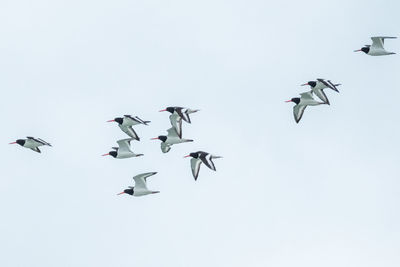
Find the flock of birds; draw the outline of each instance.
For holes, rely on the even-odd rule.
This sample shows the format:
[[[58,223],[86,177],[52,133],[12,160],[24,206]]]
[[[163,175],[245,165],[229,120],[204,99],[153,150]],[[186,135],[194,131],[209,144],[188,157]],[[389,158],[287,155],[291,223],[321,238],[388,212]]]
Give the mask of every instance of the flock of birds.
[[[159,136],[151,139],[161,141],[161,151],[164,153],[168,153],[171,149],[172,145],[194,141],[190,139],[186,139],[182,137],[182,121],[189,123],[191,123],[190,114],[197,112],[198,110],[174,106],[159,111],[161,112],[166,111],[170,113],[169,119],[172,127],[167,130],[168,134]],[[123,139],[117,141],[118,147],[112,147],[113,150],[101,156],[110,156],[117,159],[122,159],[143,156],[143,154],[137,154],[132,151],[131,146],[131,141],[135,140],[140,142],[140,138],[133,128],[133,126],[140,125],[148,125],[151,121],[144,121],[137,116],[125,115],[122,117],[118,117],[106,122],[116,122],[121,130],[129,136],[129,138]],[[213,159],[221,158],[221,156],[217,156],[203,151],[197,151],[187,155],[183,158],[191,157],[191,168],[194,179],[197,180],[202,163],[212,170],[216,171]],[[134,176],[135,186],[130,186],[119,194],[128,194],[134,196],[143,196],[145,195],[158,193],[161,191],[152,191],[147,188],[147,178],[158,173],[156,172],[148,172]],[[36,152],[41,153],[39,146],[51,146],[51,144],[39,138],[28,137],[25,139],[19,139],[14,142],[9,143],[12,144],[18,144],[23,147],[28,148]]]
[[[293,102],[296,104],[293,108],[293,112],[296,123],[300,121],[307,106],[314,106],[331,103],[323,90],[328,88],[334,91],[339,92],[337,88],[340,84],[333,84],[330,80],[318,79],[315,81],[309,81],[301,86],[310,86],[311,90],[300,94],[301,97],[293,98],[285,102]],[[190,142],[194,141],[190,139],[186,139],[182,137],[182,122],[191,123],[190,115],[200,110],[179,107],[169,107],[159,111],[172,113],[169,118],[172,127],[167,130],[167,135],[161,135],[151,140],[161,140],[161,152],[168,153],[173,145]],[[132,127],[138,125],[148,125],[151,121],[144,121],[137,116],[125,115],[122,117],[118,117],[108,121],[118,123],[119,128],[131,138],[122,139],[117,141],[118,147],[112,147],[113,150],[101,156],[110,156],[117,159],[122,159],[143,156],[143,154],[136,154],[131,149],[131,140],[140,141],[140,138]],[[191,157],[191,168],[194,179],[197,180],[202,162],[211,170],[216,170],[213,160],[222,157],[201,151],[189,153],[186,157]],[[135,196],[141,196],[150,194],[159,193],[159,191],[152,191],[147,188],[147,178],[156,174],[156,172],[149,172],[134,176],[135,186],[130,186],[118,195],[123,194],[127,194]],[[396,37],[371,37],[372,41],[372,45],[366,45],[360,49],[353,52],[361,51],[370,56],[379,56],[395,54],[396,53],[386,51],[384,47],[384,40],[398,38]],[[18,144],[23,147],[28,148],[36,152],[41,153],[39,147],[44,146],[51,146],[51,144],[39,138],[28,137],[25,139],[19,139],[9,144]],[[321,101],[315,100],[312,95],[315,94]]]
[[[309,85],[311,88],[311,90],[300,94],[301,97],[296,97],[286,101],[287,102],[293,102],[296,104],[293,108],[293,112],[296,123],[300,121],[307,106],[315,106],[323,104],[330,104],[329,100],[323,90],[328,88],[334,91],[339,92],[337,88],[340,84],[334,84],[329,80],[322,79],[318,79],[315,81],[309,81],[308,83],[302,84],[302,86]],[[360,49],[353,51],[356,52],[363,52],[368,55],[373,56],[378,56],[391,55],[396,53],[386,51],[384,47],[384,39],[394,39],[398,37],[387,37],[381,36],[379,37],[371,37],[372,41],[372,45],[366,45]],[[321,101],[316,100],[312,97],[314,93]]]

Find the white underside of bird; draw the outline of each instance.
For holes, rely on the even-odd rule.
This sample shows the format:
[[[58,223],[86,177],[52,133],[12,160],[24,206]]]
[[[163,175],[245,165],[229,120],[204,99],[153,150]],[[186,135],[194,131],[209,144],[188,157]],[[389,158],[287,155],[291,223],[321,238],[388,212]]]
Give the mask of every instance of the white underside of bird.
[[[378,36],[376,37],[371,37],[372,43],[373,41],[372,45],[368,45],[364,46],[369,48],[369,50],[367,54],[371,56],[377,56],[392,55],[397,53],[387,51],[384,47],[384,40],[387,39],[396,39],[397,37],[382,36]],[[354,51],[362,51],[362,49],[361,49]]]
[[[212,155],[208,153],[204,152],[200,152],[205,154],[198,155],[200,156],[197,158],[192,158],[191,161],[191,168],[194,179],[197,180],[199,173],[202,162],[203,163],[210,169],[214,171],[216,171],[216,169],[213,161],[211,160],[215,159],[222,158],[221,156]],[[190,155],[186,156],[187,157]]]
[[[141,196],[152,194],[159,193],[159,191],[153,191],[148,189],[147,186],[147,178],[156,174],[158,173],[156,172],[148,172],[150,173],[145,173],[134,176],[133,179],[135,182],[135,186],[129,186],[130,189],[133,189],[133,193],[132,195],[136,197]],[[118,194],[122,194],[126,192],[122,192]]]
[[[117,154],[114,158],[121,159],[134,157],[143,156],[143,154],[138,154],[134,153],[131,149],[131,141],[135,139],[133,138],[128,138],[126,139],[122,139],[117,141],[118,145],[118,147],[113,147],[111,148],[115,150],[114,156],[116,152]],[[104,156],[111,155],[112,152],[108,153],[103,155]]]
[[[30,136],[25,139],[21,139],[24,141],[23,147],[30,149],[36,152],[41,153],[39,147],[44,146],[51,146],[49,147],[53,146],[49,143],[40,138],[37,138],[31,137]],[[15,144],[18,142],[13,142],[9,144]]]
[[[308,91],[310,92],[305,92],[300,94],[300,102],[296,104],[293,108],[293,112],[296,123],[297,123],[300,121],[307,106],[314,106],[318,105],[325,104],[324,102],[320,102],[316,100],[312,97],[312,91]],[[285,102],[295,102],[291,100],[287,101]]]
[[[176,130],[172,127],[167,130],[168,133],[167,138],[166,140],[161,142],[160,146],[163,153],[166,153],[170,151],[172,145],[174,145],[189,142],[193,142],[193,140],[189,139],[179,138],[179,137],[176,132]],[[158,139],[162,140],[158,137],[156,138],[152,138],[154,141],[154,139]]]
[[[311,87],[311,91],[320,99],[325,103],[329,105],[330,103],[328,98],[323,90],[328,88],[334,91],[339,92],[337,88],[335,88],[341,84],[333,84],[330,80],[318,79],[317,78],[316,85],[313,87]]]

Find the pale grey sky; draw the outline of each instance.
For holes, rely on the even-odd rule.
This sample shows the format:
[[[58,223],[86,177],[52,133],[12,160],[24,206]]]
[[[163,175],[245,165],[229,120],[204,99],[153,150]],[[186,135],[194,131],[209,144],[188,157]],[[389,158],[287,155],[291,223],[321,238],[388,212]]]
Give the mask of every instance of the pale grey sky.
[[[387,49],[399,53],[393,56],[371,57],[352,51],[370,43],[370,36],[379,35],[399,36],[398,1],[181,1],[49,1],[5,1],[0,2],[0,85],[2,92],[0,146],[1,153],[0,206],[0,266],[81,266],[202,267],[206,266],[299,267],[396,267],[400,265],[400,217],[398,211],[400,200],[399,161],[400,135],[398,102],[400,98],[400,40],[387,40]],[[327,91],[332,106],[309,107],[298,125],[294,122],[291,105],[283,102],[306,90],[300,84],[320,77],[342,84],[339,94]],[[174,146],[168,155],[160,153],[159,143],[148,139],[164,133],[169,126],[168,114],[156,112],[170,104],[202,109],[192,116],[192,125],[184,124],[184,137],[195,139],[193,143]],[[126,137],[115,124],[105,122],[121,114],[132,114],[153,122],[148,126],[135,127],[143,141],[133,143],[136,152],[146,154],[142,158],[119,160],[101,157],[117,140]],[[198,149],[225,156],[215,161],[217,173],[202,167],[197,183],[192,178],[189,160],[181,157]],[[160,190],[160,194],[138,198],[115,195],[132,183],[134,174],[157,171],[148,181],[149,189]],[[7,143],[28,135],[40,137],[54,145],[39,154]]]

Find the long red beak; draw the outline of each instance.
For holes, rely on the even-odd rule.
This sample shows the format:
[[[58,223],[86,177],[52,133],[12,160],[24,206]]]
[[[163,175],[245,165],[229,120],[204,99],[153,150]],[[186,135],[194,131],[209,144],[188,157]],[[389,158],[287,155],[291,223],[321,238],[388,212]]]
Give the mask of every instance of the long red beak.
[[[11,144],[16,144],[18,142],[10,142],[12,143],[8,143]]]
[[[109,120],[106,122],[114,122],[116,120]]]
[[[190,155],[186,155],[186,156],[183,157],[185,158],[190,157]]]
[[[120,193],[116,194],[119,195],[126,193],[124,192],[122,192]]]
[[[156,137],[154,138],[149,139],[151,140],[158,140],[160,138]]]
[[[310,84],[306,83],[305,84],[301,84],[301,86],[305,86]]]
[[[102,156],[108,156],[109,154],[108,152],[107,154],[103,154]]]
[[[159,110],[159,112],[163,112],[168,110],[164,109],[163,110]]]
[[[287,102],[292,102],[292,100],[286,100],[288,101],[284,101],[286,102],[289,103]]]

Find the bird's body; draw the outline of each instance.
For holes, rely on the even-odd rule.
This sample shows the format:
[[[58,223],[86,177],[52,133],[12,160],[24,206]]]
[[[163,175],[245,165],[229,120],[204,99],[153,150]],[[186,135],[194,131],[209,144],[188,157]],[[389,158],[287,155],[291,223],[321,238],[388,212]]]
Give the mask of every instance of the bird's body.
[[[361,51],[368,55],[373,56],[380,56],[396,54],[397,53],[392,52],[388,52],[384,47],[384,40],[387,39],[395,39],[398,37],[379,36],[377,37],[371,37],[372,43],[373,41],[372,45],[366,45],[362,48],[354,51],[355,52],[359,52]]]
[[[124,115],[124,117],[118,117],[112,120],[107,121],[110,122],[117,122],[120,129],[129,136],[135,139],[136,140],[140,141],[140,139],[136,132],[133,130],[132,126],[140,124],[149,125],[147,124],[151,121],[145,121],[139,118],[138,116]]]
[[[300,94],[301,98],[293,98],[285,102],[293,102],[297,104],[293,107],[293,112],[296,123],[298,123],[301,119],[303,115],[304,111],[307,106],[314,106],[318,105],[325,104],[324,102],[320,102],[315,100],[312,96],[312,91],[308,91],[310,92],[305,92]]]
[[[108,155],[118,159],[121,159],[134,157],[143,156],[143,154],[136,154],[131,150],[130,146],[130,142],[135,139],[132,138],[128,138],[126,139],[118,140],[117,142],[119,147],[113,147],[114,151],[111,151],[108,153],[101,156],[106,156]]]
[[[138,197],[139,196],[143,196],[145,195],[159,193],[159,191],[153,191],[148,189],[147,186],[147,178],[156,174],[158,173],[156,172],[148,172],[150,173],[145,173],[134,176],[133,178],[135,182],[135,186],[133,187],[129,186],[129,189],[126,189],[122,192],[117,195],[123,194],[127,194]]]
[[[213,155],[211,154],[206,152],[200,151],[196,151],[198,152],[193,152],[186,156],[184,157],[192,157],[191,162],[191,168],[194,179],[197,180],[199,173],[201,164],[203,163],[210,169],[216,171],[216,169],[212,159],[223,158],[220,156]]]
[[[179,138],[174,128],[172,127],[167,130],[168,134],[167,136],[159,136],[155,138],[152,138],[152,140],[156,140],[157,139],[162,141],[161,144],[161,149],[163,153],[166,153],[170,151],[172,145],[188,142],[193,142],[193,140],[189,139]]]
[[[318,79],[315,81],[309,81],[308,83],[302,84],[302,86],[307,85],[308,85],[311,87],[311,91],[326,104],[330,105],[329,100],[323,90],[327,88],[331,89],[334,91],[339,92],[337,88],[340,84],[334,84],[329,80],[322,79]]]
[[[31,137],[27,137],[26,139],[19,139],[14,142],[10,143],[11,144],[18,144],[24,147],[32,150],[36,152],[41,153],[40,149],[37,147],[44,146],[52,146],[51,144],[43,140],[43,139]]]
[[[179,138],[182,138],[182,120],[183,120],[188,123],[192,123],[189,115],[190,114],[194,113],[200,110],[195,109],[195,110],[187,108],[179,107],[167,107],[166,109],[162,110],[160,110],[160,112],[167,111],[171,113],[169,117],[171,125],[175,130]]]

